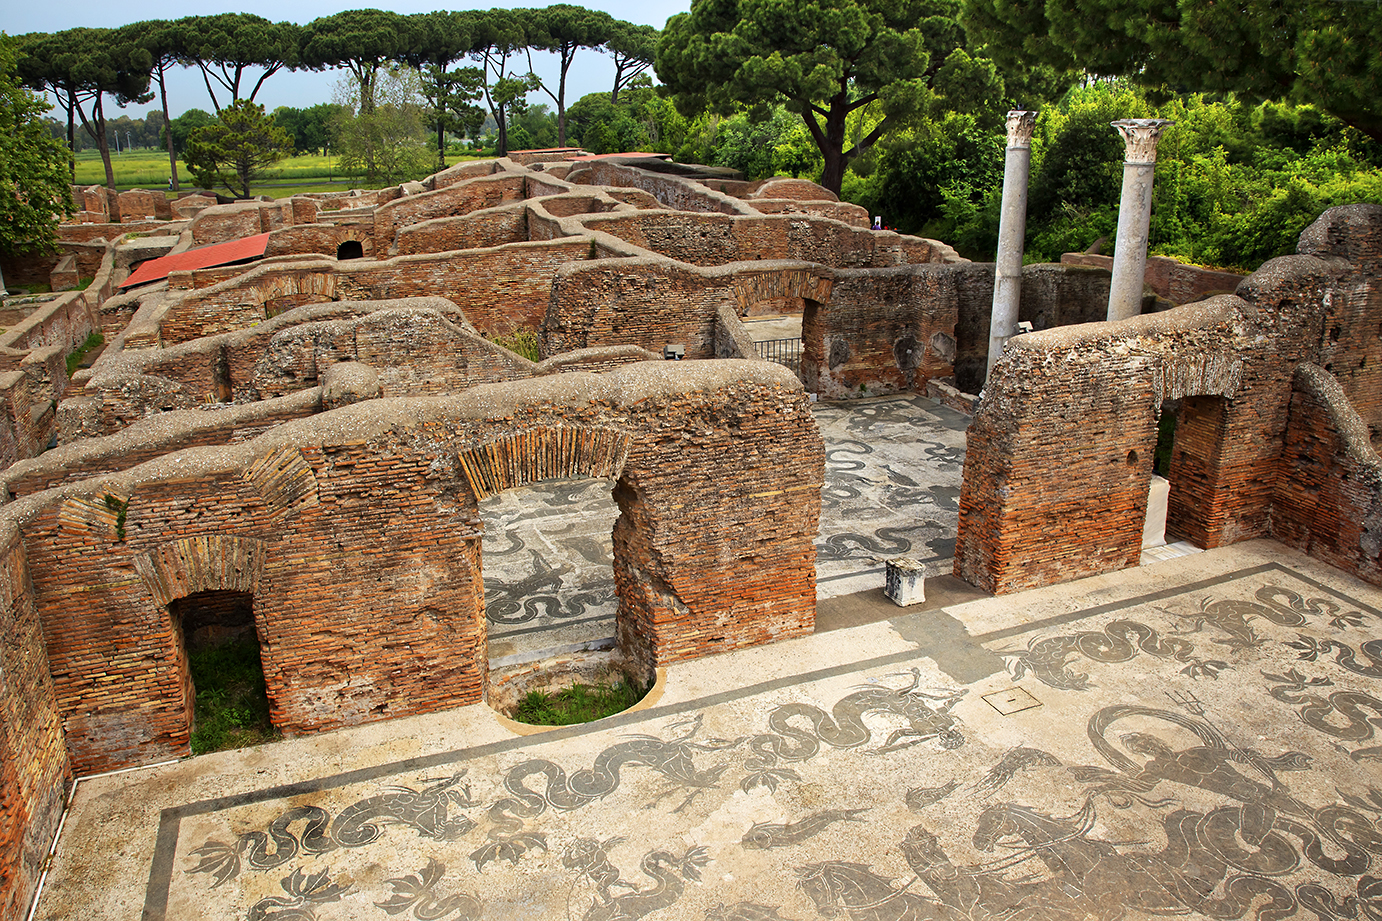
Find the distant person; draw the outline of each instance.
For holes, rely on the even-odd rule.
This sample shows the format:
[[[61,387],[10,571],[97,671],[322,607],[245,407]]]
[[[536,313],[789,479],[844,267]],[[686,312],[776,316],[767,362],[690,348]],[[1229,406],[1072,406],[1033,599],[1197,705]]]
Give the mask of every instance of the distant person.
[[[881,216],[875,216],[872,227],[873,230],[882,230],[882,220]]]

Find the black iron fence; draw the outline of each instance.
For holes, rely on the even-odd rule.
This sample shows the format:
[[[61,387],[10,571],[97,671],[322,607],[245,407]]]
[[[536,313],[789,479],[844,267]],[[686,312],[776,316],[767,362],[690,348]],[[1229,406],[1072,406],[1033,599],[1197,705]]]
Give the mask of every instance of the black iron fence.
[[[800,374],[802,338],[796,337],[755,342],[757,356],[761,359],[781,364],[789,368],[795,373]]]

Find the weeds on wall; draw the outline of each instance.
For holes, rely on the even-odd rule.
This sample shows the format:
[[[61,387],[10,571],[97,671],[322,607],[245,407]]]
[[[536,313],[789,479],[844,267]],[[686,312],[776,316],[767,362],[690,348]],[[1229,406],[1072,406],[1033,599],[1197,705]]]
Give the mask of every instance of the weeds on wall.
[[[189,654],[189,665],[196,694],[191,748],[194,755],[255,745],[279,740],[280,734],[272,727],[258,641],[253,635],[217,646],[205,648]]]
[[[491,337],[491,341],[531,361],[537,362],[541,360],[539,339],[536,332],[529,330],[517,330],[512,335]]]
[[[522,698],[511,717],[516,721],[536,725],[562,726],[589,722],[627,710],[643,699],[651,688],[634,680],[624,672],[613,684],[601,683],[587,685],[578,683],[559,692],[531,691]]]
[[[104,336],[98,331],[92,331],[80,346],[66,357],[66,363],[67,372],[69,379],[80,365],[82,361],[88,353],[104,344]]]

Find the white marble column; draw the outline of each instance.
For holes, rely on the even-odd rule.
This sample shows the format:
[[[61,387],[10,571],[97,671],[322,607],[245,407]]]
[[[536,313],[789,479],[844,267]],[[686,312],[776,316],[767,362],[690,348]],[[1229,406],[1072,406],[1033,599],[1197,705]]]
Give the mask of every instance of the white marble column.
[[[1036,115],[1034,111],[1010,110],[1007,116],[1007,142],[998,247],[997,251],[986,374],[991,370],[1001,354],[1006,342],[1014,333],[1018,317],[1026,219],[1030,157],[1030,143]]]
[[[1175,122],[1162,119],[1124,119],[1110,123],[1123,137],[1126,147],[1124,174],[1115,244],[1114,264],[1107,315],[1109,321],[1126,319],[1140,314],[1144,283],[1157,142],[1163,130]]]

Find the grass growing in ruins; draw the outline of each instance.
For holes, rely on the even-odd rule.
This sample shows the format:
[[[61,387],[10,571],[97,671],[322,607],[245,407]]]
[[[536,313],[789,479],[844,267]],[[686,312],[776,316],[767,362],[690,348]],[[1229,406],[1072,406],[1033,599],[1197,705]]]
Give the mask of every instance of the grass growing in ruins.
[[[189,655],[189,664],[196,693],[194,727],[191,737],[192,753],[197,755],[209,752],[245,747],[277,740],[280,734],[272,727],[258,641],[251,635],[241,639],[196,651]]]
[[[531,361],[537,362],[541,361],[540,344],[536,332],[529,330],[517,330],[512,335],[491,337],[491,341]]]
[[[578,683],[567,689],[553,693],[538,690],[530,691],[519,703],[512,716],[515,721],[537,725],[561,726],[589,722],[627,710],[643,698],[650,688],[631,679],[627,674],[622,674],[616,683],[587,685]]]
[[[79,347],[67,356],[66,361],[67,373],[70,378],[80,365],[83,358],[94,349],[104,344],[104,336],[98,331],[93,331]]]

